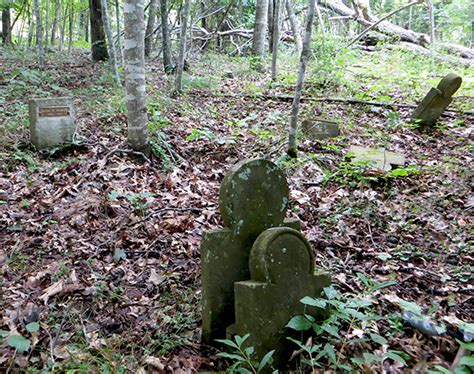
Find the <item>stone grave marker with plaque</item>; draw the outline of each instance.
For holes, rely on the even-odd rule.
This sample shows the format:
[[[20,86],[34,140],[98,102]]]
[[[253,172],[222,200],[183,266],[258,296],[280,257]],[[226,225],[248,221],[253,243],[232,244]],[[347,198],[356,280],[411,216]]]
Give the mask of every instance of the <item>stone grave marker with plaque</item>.
[[[65,143],[71,142],[76,129],[75,118],[75,112],[74,107],[70,98],[54,98],[36,99],[29,100],[30,138],[35,147],[40,150],[53,148]]]
[[[204,232],[201,249],[203,315],[202,338],[206,344],[216,344],[215,339],[221,339],[235,333],[242,335],[249,333],[253,345],[258,355],[275,348],[275,362],[284,362],[284,356],[279,355],[284,351],[283,337],[286,323],[295,315],[302,312],[303,305],[298,301],[305,296],[319,296],[322,289],[330,284],[329,274],[313,274],[314,266],[311,248],[300,232],[299,221],[285,219],[289,195],[289,188],[283,173],[274,163],[263,159],[243,160],[234,166],[225,177],[220,188],[219,208],[226,228]],[[267,326],[261,330],[278,339],[274,340],[265,337],[259,331],[263,325]],[[261,297],[262,304],[258,307],[252,303]],[[246,305],[254,309],[244,309]]]
[[[336,137],[340,135],[340,127],[338,121],[333,121],[322,119],[316,119],[312,120],[306,119],[302,121],[302,130],[305,135],[316,140],[322,140]]]

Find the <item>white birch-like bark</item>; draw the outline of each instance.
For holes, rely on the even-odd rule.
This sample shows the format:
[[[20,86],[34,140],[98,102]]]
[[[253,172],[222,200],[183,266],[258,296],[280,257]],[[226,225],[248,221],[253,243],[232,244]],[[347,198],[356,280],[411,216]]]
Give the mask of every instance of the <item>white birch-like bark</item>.
[[[273,83],[276,80],[277,72],[277,65],[278,47],[280,36],[280,16],[281,0],[275,0],[274,5],[273,30],[273,35],[272,42],[273,40],[272,52],[271,75],[271,79]]]
[[[144,0],[125,0],[123,9],[124,15],[124,47],[126,90],[126,96],[128,111],[127,115],[128,125],[128,142],[131,148],[137,151],[149,154],[146,103],[145,59],[144,54],[144,33],[145,29],[144,14]]]
[[[43,45],[43,32],[42,28],[40,12],[39,5],[39,0],[34,0],[34,11],[36,23],[36,34],[37,46],[38,60],[40,67],[43,67],[45,62],[44,50]]]
[[[190,0],[185,0],[184,3],[180,28],[180,35],[179,54],[176,75],[175,86],[175,90],[174,94],[179,95],[182,90],[182,75],[184,67],[185,56],[186,48],[186,40],[187,26],[189,21],[190,7]]]
[[[287,152],[290,157],[295,158],[297,157],[297,146],[296,141],[298,116],[303,84],[310,50],[312,26],[315,10],[315,0],[308,0],[308,10],[306,18],[305,34],[303,44],[303,49],[301,54],[294,99],[293,98],[292,110],[290,120],[290,126],[288,150]]]
[[[434,10],[433,1],[429,0],[427,2],[428,9],[429,23],[430,43],[433,47],[436,41],[435,38],[435,27]]]
[[[117,65],[117,61],[114,43],[109,14],[107,0],[101,0],[102,18],[106,35],[108,46],[108,50],[110,58],[111,65],[114,78],[115,81],[118,86],[121,86],[121,83]]]
[[[285,3],[287,13],[289,18],[290,24],[294,38],[294,39],[298,54],[298,56],[300,55],[302,50],[301,29],[299,21],[295,14],[293,9],[292,7],[291,0],[286,0]]]
[[[268,8],[268,0],[257,0],[256,9],[256,18],[254,28],[252,50],[253,55],[256,56],[257,62],[255,67],[258,69],[261,69],[261,64],[264,57],[265,49],[265,44],[267,36],[267,30]]]

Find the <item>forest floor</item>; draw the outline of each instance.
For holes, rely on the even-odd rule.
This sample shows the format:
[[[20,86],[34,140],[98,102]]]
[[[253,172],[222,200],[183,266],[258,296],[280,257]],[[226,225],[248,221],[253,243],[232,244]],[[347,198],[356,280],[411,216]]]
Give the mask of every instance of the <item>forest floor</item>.
[[[303,102],[301,118],[320,116],[341,121],[342,136],[322,142],[301,137],[299,159],[292,162],[282,159],[291,103],[267,97],[292,94],[296,61],[284,54],[278,83],[270,88],[268,75],[250,71],[247,59],[208,55],[191,61],[190,71],[185,76],[185,91],[179,99],[170,98],[173,77],[163,75],[159,59],[148,61],[147,74],[150,120],[155,156],[147,161],[126,151],[126,118],[123,91],[115,87],[105,65],[90,63],[82,52],[66,58],[50,53],[46,69],[38,71],[32,54],[0,50],[0,124],[0,371],[44,369],[113,372],[179,372],[224,370],[229,363],[216,356],[217,350],[200,344],[200,242],[203,231],[222,226],[217,204],[220,182],[231,165],[244,158],[265,157],[278,162],[287,174],[291,192],[289,215],[301,220],[303,232],[314,248],[317,268],[331,271],[336,289],[347,299],[362,297],[372,302],[371,312],[384,318],[357,324],[341,324],[341,335],[361,338],[371,331],[384,338],[347,344],[336,338],[324,338],[336,351],[340,362],[348,362],[355,371],[400,372],[407,369],[419,372],[452,365],[460,345],[452,336],[430,337],[406,323],[401,316],[402,306],[450,327],[474,320],[473,255],[473,118],[456,110],[473,110],[474,70],[438,65],[415,55],[384,51],[327,59],[324,66],[311,62],[304,96],[316,99]],[[36,153],[28,144],[28,97],[72,96],[76,105],[78,129],[75,143],[49,154]],[[413,109],[402,105],[415,103],[450,70],[461,74],[465,80],[448,112],[433,129],[420,129],[409,121]],[[382,147],[404,154],[410,167],[399,173],[375,173],[348,163],[344,155],[351,145]],[[393,105],[379,106],[315,100],[322,97],[353,98]],[[363,363],[349,360],[368,352],[382,358]],[[322,357],[318,363],[327,370],[334,369],[333,363]],[[22,354],[12,347],[21,343],[32,346]],[[395,361],[384,354],[390,350],[403,359]],[[13,342],[12,334],[25,338]]]

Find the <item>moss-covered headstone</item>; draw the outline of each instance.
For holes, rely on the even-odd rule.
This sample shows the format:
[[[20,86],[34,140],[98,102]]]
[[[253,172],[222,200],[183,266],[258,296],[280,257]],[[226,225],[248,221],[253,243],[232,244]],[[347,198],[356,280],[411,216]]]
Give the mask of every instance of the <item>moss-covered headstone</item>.
[[[462,78],[454,73],[449,73],[442,79],[436,88],[431,88],[428,93],[413,113],[412,118],[417,120],[424,125],[434,125],[443,112],[453,100],[452,96],[458,90],[462,83]]]
[[[314,272],[314,260],[312,250],[308,242],[300,232],[286,227],[267,229],[259,236],[253,245],[250,256],[250,266],[251,280],[243,281],[235,283],[235,309],[236,323],[228,328],[228,335],[235,334],[239,335],[250,334],[248,342],[254,347],[258,357],[262,357],[271,350],[275,350],[273,357],[275,367],[284,365],[290,356],[292,350],[295,346],[290,344],[287,338],[293,332],[284,327],[293,316],[305,313],[317,317],[322,311],[315,308],[310,310],[299,301],[306,296],[320,296],[323,288],[330,285],[330,277],[326,272]]]
[[[209,344],[214,344],[216,339],[220,339],[234,333],[241,335],[250,333],[256,352],[261,355],[272,349],[276,350],[276,359],[279,363],[285,351],[283,341],[284,327],[293,315],[301,313],[303,305],[298,301],[305,296],[319,296],[321,290],[329,284],[329,277],[325,274],[314,274],[314,261],[310,246],[299,231],[299,221],[285,219],[289,195],[289,189],[284,175],[274,163],[261,159],[243,161],[233,166],[221,184],[219,204],[220,210],[226,228],[205,232],[201,246],[201,253],[203,298],[202,333],[203,341]]]

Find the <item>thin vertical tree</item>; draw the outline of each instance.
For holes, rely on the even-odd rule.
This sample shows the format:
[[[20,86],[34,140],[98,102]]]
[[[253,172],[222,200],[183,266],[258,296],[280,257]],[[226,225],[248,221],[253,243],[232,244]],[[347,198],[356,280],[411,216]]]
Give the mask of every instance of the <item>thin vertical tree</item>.
[[[146,95],[145,67],[144,44],[144,33],[145,29],[144,14],[144,0],[124,0],[124,31],[125,35],[124,45],[126,96],[127,100],[128,142],[131,148],[136,151],[149,154],[149,144],[147,124]]]
[[[124,64],[124,59],[122,49],[122,41],[120,23],[121,23],[120,18],[120,7],[119,0],[116,0],[115,3],[116,24],[117,42],[117,49],[118,59],[121,63],[122,67]]]
[[[273,23],[274,21],[273,30],[273,37],[272,39],[273,43],[272,52],[271,75],[271,79],[273,83],[276,79],[277,73],[277,67],[278,47],[280,36],[280,10],[281,0],[274,0],[274,12]]]
[[[2,11],[2,43],[3,45],[7,45],[11,44],[12,40],[11,39],[11,20],[10,7],[5,7]]]
[[[310,51],[311,41],[312,26],[315,10],[315,0],[308,0],[308,9],[306,19],[305,34],[303,44],[303,49],[300,58],[299,68],[297,77],[297,81],[295,89],[295,93],[292,105],[292,109],[290,119],[290,128],[287,154],[292,158],[297,158],[297,145],[296,140],[298,116],[304,78]]]
[[[74,32],[74,2],[73,0],[70,7],[69,16],[68,14],[69,22],[69,26],[68,45],[68,54],[70,54],[72,49],[73,40]],[[102,0],[105,1],[107,0]]]
[[[40,11],[39,0],[34,0],[34,10],[36,25],[36,38],[37,46],[38,60],[40,67],[43,67],[45,62],[44,50],[43,45],[43,34]]]
[[[291,0],[286,0],[285,5],[290,24],[298,54],[299,55],[301,54],[302,48],[302,42],[300,32],[300,28],[301,29],[299,21],[294,12],[291,2]]]
[[[158,4],[158,0],[151,0],[150,3],[148,13],[148,17],[146,29],[145,34],[145,57],[149,57],[151,53],[153,41],[153,37],[156,20],[156,15]]]
[[[107,39],[108,49],[110,57],[113,76],[116,83],[119,87],[121,84],[120,77],[119,75],[116,56],[114,43],[111,25],[108,8],[107,0],[101,0],[101,4],[102,16],[104,27]]]
[[[46,49],[47,47],[49,42],[50,18],[50,0],[46,0],[45,3],[45,30],[44,45]]]
[[[252,52],[256,59],[254,66],[257,70],[261,70],[265,51],[265,44],[267,36],[267,30],[268,8],[268,0],[257,0],[256,9],[256,14],[253,37]]]
[[[54,0],[54,15],[51,29],[51,33],[50,46],[54,46],[56,41],[56,37],[58,21],[60,13],[60,1],[58,0]]]
[[[170,74],[172,70],[171,47],[171,42],[169,34],[168,23],[168,0],[160,0],[161,27],[162,31],[162,40],[163,60],[164,70],[166,74]]]
[[[184,0],[184,4],[182,12],[181,22],[180,29],[180,36],[179,53],[177,67],[176,72],[175,87],[174,94],[179,95],[182,90],[182,76],[184,67],[186,50],[186,40],[187,26],[189,21],[190,9],[190,0]]]

